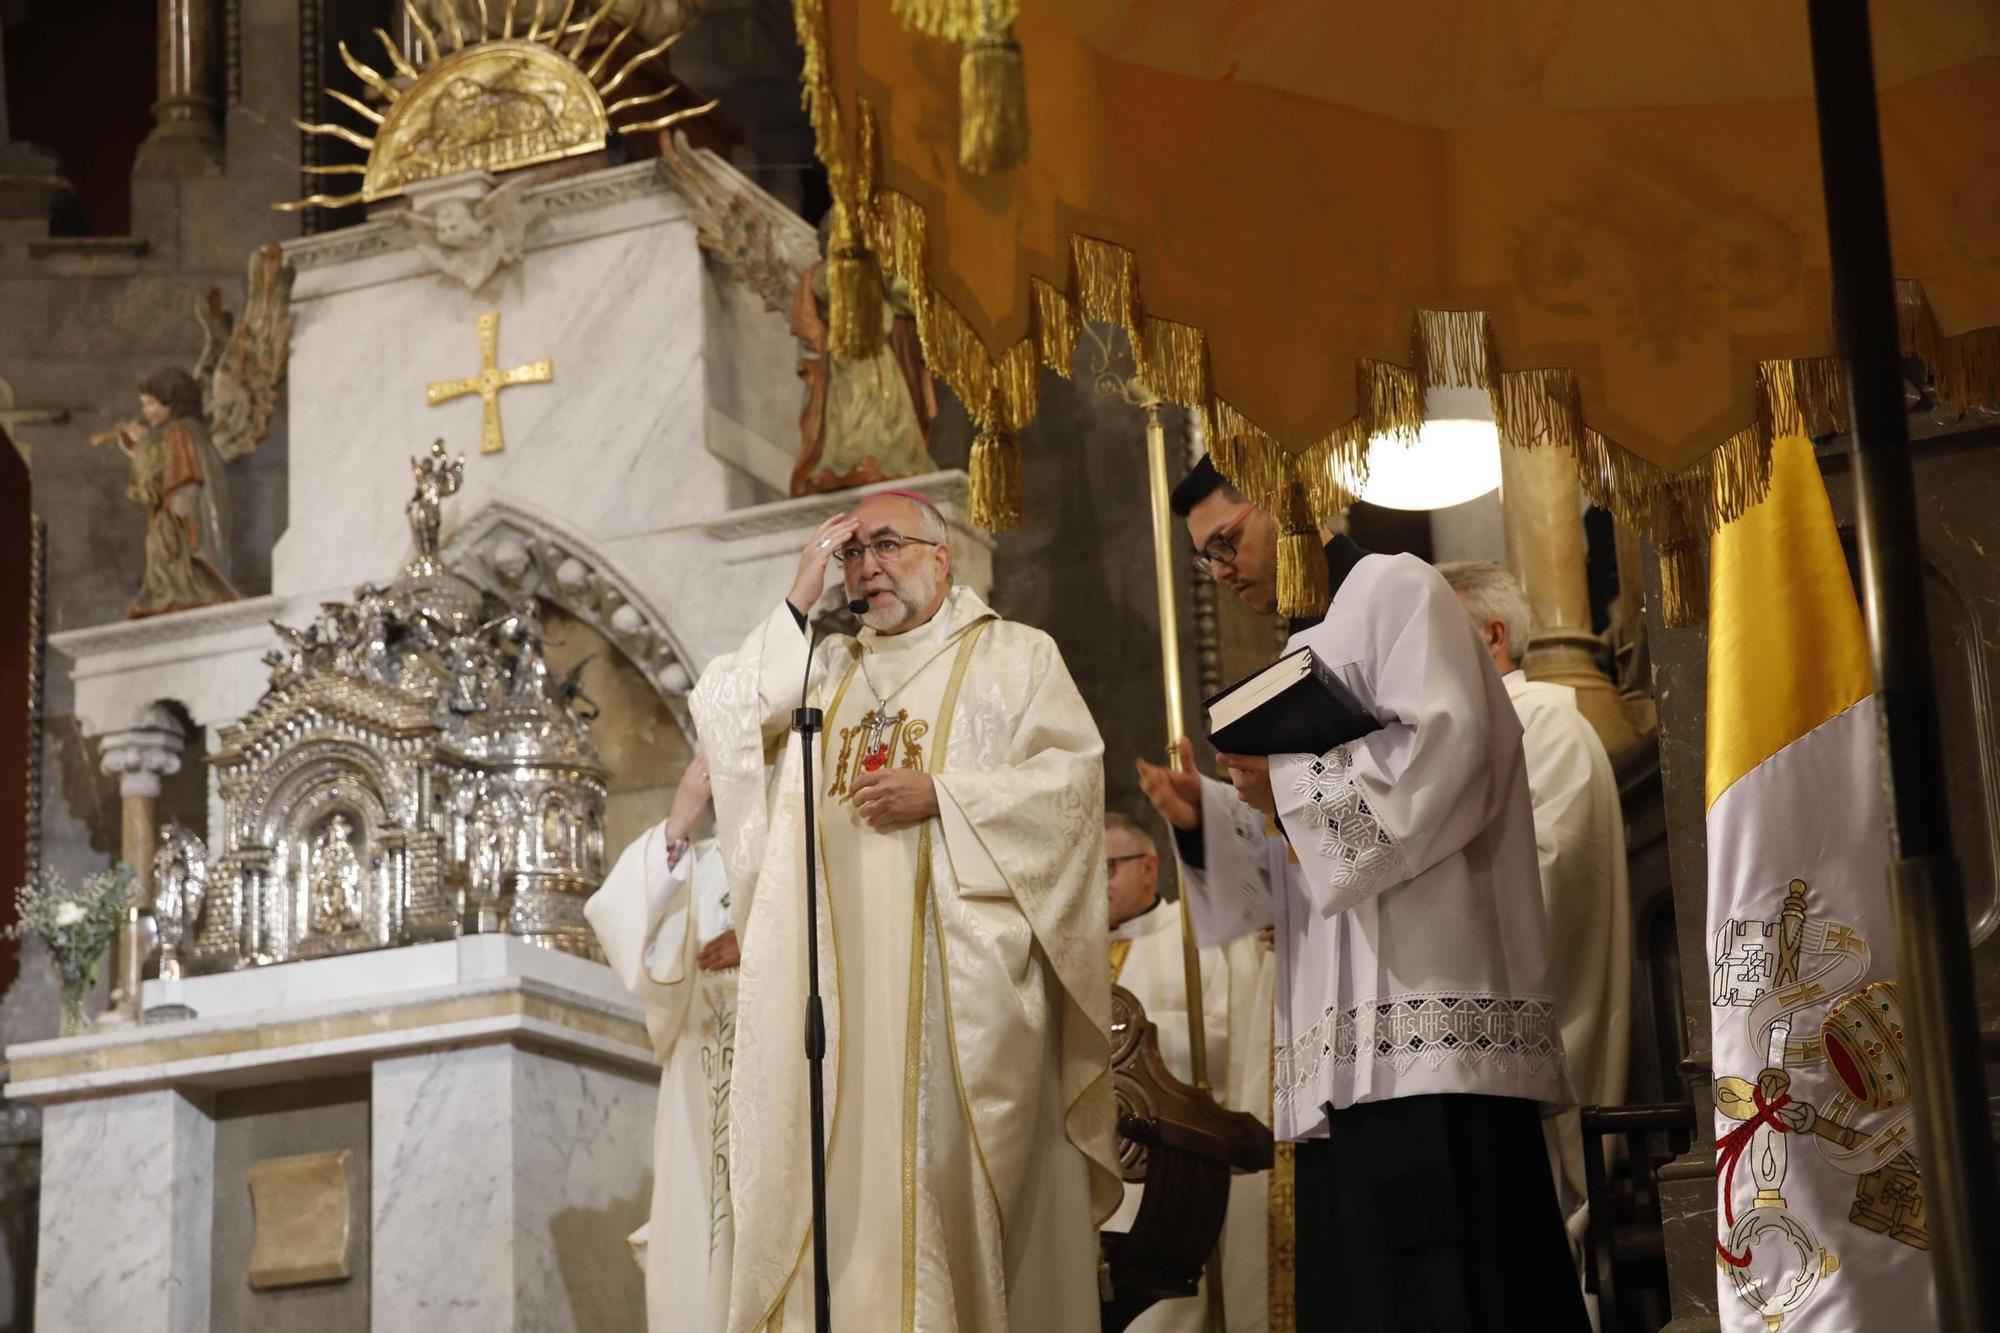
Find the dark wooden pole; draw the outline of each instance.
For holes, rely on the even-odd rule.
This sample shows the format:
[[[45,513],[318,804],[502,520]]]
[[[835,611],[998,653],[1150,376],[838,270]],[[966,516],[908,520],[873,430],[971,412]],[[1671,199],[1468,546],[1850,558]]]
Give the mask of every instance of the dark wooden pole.
[[[1911,1048],[1930,1248],[1943,1330],[2000,1329],[2000,1266],[1991,1261],[2000,1215],[1963,891],[1949,832],[1894,295],[1867,0],[1808,0],[1824,194],[1833,274],[1834,309],[1850,427],[1863,602],[1879,700],[1890,818],[1891,884],[1903,1005]]]

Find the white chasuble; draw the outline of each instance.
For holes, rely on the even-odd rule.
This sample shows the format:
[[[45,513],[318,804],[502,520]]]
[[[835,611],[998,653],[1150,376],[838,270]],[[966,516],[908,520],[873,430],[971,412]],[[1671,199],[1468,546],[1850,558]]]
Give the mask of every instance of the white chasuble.
[[[808,695],[827,715],[814,755],[819,807],[821,977],[827,1027],[828,1247],[834,1326],[894,1330],[1092,1329],[1097,1325],[1097,1224],[1118,1201],[1110,1089],[1100,738],[1050,639],[995,616],[973,592],[959,588],[929,623],[901,635],[828,640],[814,657]],[[785,734],[807,664],[805,635],[782,604],[738,652],[711,664],[690,700],[711,768],[720,836],[743,953],[732,1150],[736,1237],[731,1330],[812,1328],[807,1082],[801,1035],[806,991],[799,741]],[[877,833],[861,822],[850,804],[854,778],[882,765],[932,773],[941,815],[905,832]],[[773,774],[768,743],[783,744]]]
[[[735,1026],[737,968],[705,973],[694,962],[700,947],[730,929],[726,883],[721,856],[711,841],[687,849],[671,866],[664,825],[655,825],[624,851],[604,883],[585,904],[586,915],[620,981],[647,1005],[647,1026],[663,1069],[654,1143],[654,1183],[648,1222],[631,1238],[646,1274],[647,1322],[651,1333],[721,1333],[728,1313],[733,1233],[726,1143]]]
[[[1348,572],[1322,622],[1293,634],[1289,648],[1309,645],[1377,719],[1381,729],[1322,755],[1273,755],[1269,769],[1279,817],[1295,858],[1226,784],[1204,782],[1202,866],[1189,866],[1188,895],[1199,941],[1211,945],[1266,926],[1274,929],[1276,962],[1274,1131],[1282,1139],[1323,1137],[1327,1109],[1433,1093],[1483,1093],[1567,1106],[1570,1094],[1546,964],[1547,945],[1534,833],[1517,717],[1457,598],[1432,568],[1413,557],[1370,555]]]

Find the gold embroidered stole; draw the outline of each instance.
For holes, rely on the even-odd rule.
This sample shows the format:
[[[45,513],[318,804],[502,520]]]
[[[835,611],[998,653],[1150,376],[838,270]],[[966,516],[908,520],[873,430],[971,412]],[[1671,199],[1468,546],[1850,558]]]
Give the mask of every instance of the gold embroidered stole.
[[[1132,949],[1133,941],[1128,938],[1118,938],[1110,941],[1110,980],[1112,985],[1117,985],[1124,966]]]
[[[923,1038],[923,1000],[926,981],[924,939],[927,918],[938,935],[941,954],[944,946],[932,896],[934,820],[926,820],[919,832],[906,1025],[900,1174],[902,1263],[902,1328],[908,1333],[915,1327],[916,1267],[917,1120]],[[974,648],[992,620],[981,620],[967,630],[957,649],[939,709],[927,771],[934,775],[944,770],[957,702]],[[958,1069],[947,975],[941,978],[947,1037],[967,1131],[990,1192],[995,1194]],[[822,734],[822,766],[830,754],[832,727],[861,663],[858,652],[843,676],[826,711],[828,730]],[[827,793],[829,797],[846,794],[853,730],[844,736],[841,761]],[[890,743],[892,752],[897,741],[906,741],[905,759],[919,757],[920,722],[904,727],[906,719],[897,718],[898,735]],[[793,1282],[788,1279],[765,1322],[774,1324],[781,1314]],[[838,1098],[828,1138],[828,1155],[839,1120]],[[799,1255],[803,1261],[809,1233]]]

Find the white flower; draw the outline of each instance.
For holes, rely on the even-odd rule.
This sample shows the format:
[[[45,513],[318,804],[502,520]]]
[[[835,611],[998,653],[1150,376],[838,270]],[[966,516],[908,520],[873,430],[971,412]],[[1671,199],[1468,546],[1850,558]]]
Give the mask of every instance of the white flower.
[[[54,914],[53,923],[58,928],[75,925],[84,921],[88,915],[82,904],[72,901],[65,901],[58,906]]]

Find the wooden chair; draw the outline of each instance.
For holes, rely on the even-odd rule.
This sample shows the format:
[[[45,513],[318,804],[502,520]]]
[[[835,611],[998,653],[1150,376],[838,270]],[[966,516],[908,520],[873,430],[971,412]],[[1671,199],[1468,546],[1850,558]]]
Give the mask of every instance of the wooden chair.
[[[1653,1105],[1583,1107],[1580,1112],[1589,1216],[1585,1237],[1585,1289],[1598,1297],[1599,1327],[1609,1333],[1659,1326],[1667,1286],[1664,1242],[1655,1172],[1660,1165],[1685,1151],[1694,1131],[1695,1107],[1688,1102]],[[1613,1135],[1630,1136],[1629,1181],[1615,1181],[1607,1167],[1604,1139]],[[1649,1149],[1647,1137],[1665,1135],[1668,1149],[1663,1155]]]
[[[1273,1156],[1271,1131],[1252,1114],[1222,1109],[1211,1096],[1180,1081],[1167,1067],[1159,1051],[1156,1028],[1128,990],[1112,988],[1112,1069],[1123,1180],[1145,1184],[1142,1202],[1128,1232],[1100,1232],[1101,1327],[1104,1333],[1121,1333],[1134,1318],[1158,1300],[1192,1296],[1224,1225],[1232,1175],[1268,1170]]]

